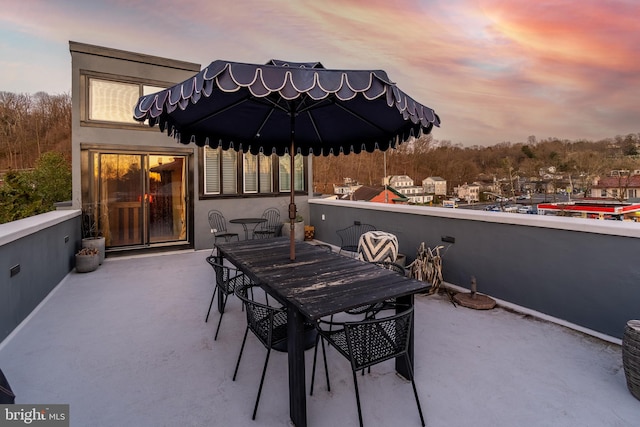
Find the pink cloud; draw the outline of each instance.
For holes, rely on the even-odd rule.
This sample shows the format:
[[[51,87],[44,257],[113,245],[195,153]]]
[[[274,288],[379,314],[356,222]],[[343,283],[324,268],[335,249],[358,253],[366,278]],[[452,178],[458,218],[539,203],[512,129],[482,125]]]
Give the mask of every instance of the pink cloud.
[[[120,0],[108,2],[56,2],[32,0],[4,5],[0,23],[5,28],[51,43],[58,43],[62,53],[70,40],[201,63],[204,67],[214,58],[263,63],[271,58],[306,61],[320,61],[329,68],[382,68],[412,97],[436,109],[443,121],[443,127],[435,131],[434,137],[470,144],[525,140],[528,135],[591,138],[637,130],[637,94],[640,87],[640,34],[635,18],[640,15],[640,4],[635,0],[550,0],[528,1],[485,0],[327,0],[323,1],[235,0],[225,3],[200,0]],[[21,66],[17,57],[14,70]],[[68,63],[68,55],[61,62]]]

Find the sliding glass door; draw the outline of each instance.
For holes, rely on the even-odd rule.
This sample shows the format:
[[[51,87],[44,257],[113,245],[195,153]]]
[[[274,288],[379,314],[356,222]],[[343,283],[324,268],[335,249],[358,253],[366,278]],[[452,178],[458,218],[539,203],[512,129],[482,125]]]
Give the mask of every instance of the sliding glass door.
[[[99,227],[106,239],[107,248],[134,246],[149,246],[155,244],[178,242],[187,242],[187,189],[186,168],[187,156],[162,154],[93,152],[92,203],[97,209]]]

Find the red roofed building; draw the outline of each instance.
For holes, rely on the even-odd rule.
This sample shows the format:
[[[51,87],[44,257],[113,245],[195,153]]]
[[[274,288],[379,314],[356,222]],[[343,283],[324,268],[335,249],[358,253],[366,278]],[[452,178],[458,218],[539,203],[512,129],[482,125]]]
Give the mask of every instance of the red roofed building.
[[[568,216],[584,218],[603,219],[619,220],[640,221],[640,203],[628,203],[610,200],[583,199],[577,202],[555,203],[542,203],[537,205],[538,214],[543,215],[549,215]]]
[[[591,197],[596,198],[607,198],[621,201],[631,199],[640,198],[640,174],[633,175],[611,176],[602,178],[591,188]]]

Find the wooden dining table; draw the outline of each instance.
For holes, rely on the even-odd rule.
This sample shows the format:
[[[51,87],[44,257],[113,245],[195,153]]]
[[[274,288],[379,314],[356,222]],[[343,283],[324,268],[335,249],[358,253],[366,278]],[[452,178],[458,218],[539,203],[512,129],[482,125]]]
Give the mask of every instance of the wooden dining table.
[[[298,427],[307,427],[306,406],[304,349],[305,351],[304,322],[317,320],[330,315],[354,308],[395,298],[402,304],[413,304],[413,294],[429,290],[429,283],[408,278],[379,266],[329,252],[325,248],[306,242],[296,242],[296,260],[290,260],[290,239],[286,237],[223,243],[217,245],[220,255],[243,272],[287,308],[288,320],[288,359],[290,414],[293,424]],[[410,375],[410,370],[402,358],[396,358],[396,371],[407,379]],[[409,345],[409,358],[413,364],[413,330]]]

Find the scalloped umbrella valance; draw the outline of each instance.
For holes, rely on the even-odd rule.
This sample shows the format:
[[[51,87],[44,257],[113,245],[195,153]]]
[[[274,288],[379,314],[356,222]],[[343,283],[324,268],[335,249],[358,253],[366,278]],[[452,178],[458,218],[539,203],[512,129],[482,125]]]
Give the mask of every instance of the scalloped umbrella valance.
[[[398,88],[382,70],[327,70],[319,63],[303,63],[272,60],[264,65],[248,64],[217,60],[192,77],[163,91],[141,97],[134,108],[134,118],[139,121],[148,120],[150,126],[159,125],[160,129],[184,144],[192,143],[251,153],[321,155],[358,153],[392,148],[412,137],[430,133],[434,126],[440,126],[440,119],[434,110],[417,102]],[[289,211],[290,220],[296,217],[296,209],[292,190]],[[291,259],[295,260],[293,222]]]

